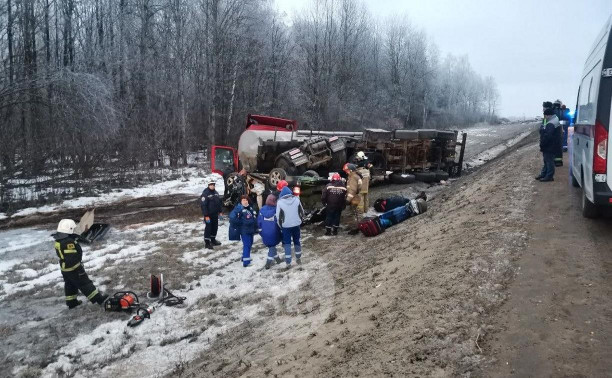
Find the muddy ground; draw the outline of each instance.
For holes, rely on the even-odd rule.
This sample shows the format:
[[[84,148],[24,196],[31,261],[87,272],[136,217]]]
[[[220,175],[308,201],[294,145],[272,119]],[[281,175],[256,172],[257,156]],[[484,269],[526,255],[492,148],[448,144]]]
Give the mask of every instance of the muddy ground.
[[[584,220],[579,213],[580,190],[570,187],[565,168],[559,169],[554,183],[540,183],[533,180],[541,165],[535,134],[493,161],[448,185],[381,186],[372,189],[372,200],[382,193],[413,195],[424,189],[430,197],[428,212],[391,228],[378,237],[351,236],[343,232],[337,237],[325,237],[321,226],[307,226],[303,231],[304,265],[287,270],[280,265],[264,271],[265,250],[258,245],[253,252],[254,266],[243,270],[239,261],[240,243],[227,243],[211,252],[202,249],[202,227],[197,202],[182,196],[112,206],[100,213],[115,226],[105,241],[86,247],[85,265],[97,286],[107,292],[129,288],[144,296],[148,274],[164,272],[173,291],[188,298],[181,308],[162,307],[137,329],[126,328],[127,314],[109,314],[90,304],[68,311],[63,304],[61,281],[53,254],[45,254],[47,239],[29,248],[30,257],[0,273],[0,336],[0,376],[117,376],[137,374],[147,376],[280,376],[609,376],[612,333],[610,308],[611,280],[610,217],[599,220]]]
[[[275,317],[234,329],[220,337],[211,348],[181,372],[186,376],[379,376],[383,375],[398,376],[412,375],[437,376],[471,375],[489,360],[481,348],[497,329],[490,316],[505,301],[507,284],[514,278],[516,262],[527,244],[528,213],[534,186],[532,174],[536,165],[537,149],[533,143],[453,183],[453,190],[443,191],[431,202],[429,212],[390,229],[377,238],[349,237],[343,236],[334,241],[315,239],[305,245],[305,258],[324,260],[335,283],[334,291],[314,294],[332,302],[323,323],[319,322],[320,312],[304,313],[297,323],[279,333]]]

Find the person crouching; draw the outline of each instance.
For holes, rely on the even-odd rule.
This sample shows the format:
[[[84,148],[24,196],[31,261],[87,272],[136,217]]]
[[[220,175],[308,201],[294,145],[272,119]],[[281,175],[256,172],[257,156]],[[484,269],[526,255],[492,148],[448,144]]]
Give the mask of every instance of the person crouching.
[[[325,219],[326,236],[332,235],[337,235],[342,212],[346,206],[346,202],[347,190],[341,179],[341,177],[338,173],[334,173],[331,181],[325,188],[322,193],[322,202],[326,207],[326,221]]]
[[[58,223],[57,233],[53,234],[55,241],[54,246],[57,256],[59,257],[61,273],[64,280],[66,305],[71,309],[83,303],[77,297],[79,290],[84,295],[93,303],[103,304],[107,296],[100,293],[89,278],[82,264],[82,250],[77,240],[78,235],[75,234],[76,224],[72,219],[63,219]]]
[[[277,252],[277,246],[281,240],[281,230],[277,223],[276,211],[277,199],[274,194],[270,194],[267,198],[265,204],[261,209],[258,215],[257,222],[260,235],[265,246],[268,247],[268,254],[265,269],[270,269],[274,262],[279,265],[282,261]]]
[[[302,253],[300,239],[300,226],[304,215],[304,211],[299,198],[293,194],[289,187],[285,187],[281,190],[280,197],[277,203],[276,215],[282,234],[282,240],[285,253],[285,260],[288,268],[291,267],[292,258],[291,243],[293,239],[295,254],[297,265],[301,264],[301,259]]]
[[[240,231],[240,235],[243,245],[243,252],[242,257],[243,267],[249,266],[251,262],[250,254],[253,242],[254,235],[257,231],[256,211],[251,206],[247,195],[243,195],[241,198],[241,202],[234,208],[230,214],[230,227],[234,227]]]

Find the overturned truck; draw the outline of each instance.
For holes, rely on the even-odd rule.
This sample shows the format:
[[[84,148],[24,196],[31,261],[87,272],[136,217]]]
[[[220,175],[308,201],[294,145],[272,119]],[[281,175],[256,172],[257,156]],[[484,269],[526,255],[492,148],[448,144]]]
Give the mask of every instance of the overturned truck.
[[[245,131],[241,134],[237,149],[226,146],[213,146],[211,150],[212,171],[223,175],[226,181],[226,205],[233,205],[227,194],[238,185],[243,185],[247,192],[255,191],[260,198],[265,191],[272,190],[280,180],[287,180],[291,185],[299,187],[303,195],[320,193],[319,187],[326,182],[330,172],[340,172],[347,161],[352,161],[358,151],[363,151],[372,165],[371,171],[372,181],[388,180],[399,184],[411,182],[415,179],[426,182],[432,182],[460,175],[466,138],[465,132],[459,139],[458,131],[436,130],[431,129],[409,130],[399,129],[395,130],[369,129],[354,132],[334,131],[299,130],[297,121],[274,117],[248,114]],[[238,174],[238,170],[243,170],[243,175]],[[258,201],[261,206],[261,197]]]

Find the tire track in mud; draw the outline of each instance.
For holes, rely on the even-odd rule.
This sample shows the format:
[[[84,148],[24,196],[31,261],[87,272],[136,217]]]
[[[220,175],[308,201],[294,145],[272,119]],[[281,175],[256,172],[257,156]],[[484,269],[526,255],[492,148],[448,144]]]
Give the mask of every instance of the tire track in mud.
[[[186,369],[185,375],[217,374],[225,376],[293,375],[298,376],[397,375],[454,375],[469,374],[485,360],[479,345],[495,330],[488,317],[505,299],[505,287],[512,277],[514,264],[526,242],[525,213],[532,197],[533,183],[532,172],[536,170],[537,147],[525,141],[523,145],[487,164],[477,171],[454,182],[451,189],[443,191],[432,201],[428,212],[394,227],[375,238],[341,236],[336,240],[318,236],[305,246],[311,257],[325,260],[335,281],[336,291],[330,316],[325,323],[306,337],[295,336],[283,343],[271,336],[275,319],[269,320],[247,334],[243,332],[228,333]]]

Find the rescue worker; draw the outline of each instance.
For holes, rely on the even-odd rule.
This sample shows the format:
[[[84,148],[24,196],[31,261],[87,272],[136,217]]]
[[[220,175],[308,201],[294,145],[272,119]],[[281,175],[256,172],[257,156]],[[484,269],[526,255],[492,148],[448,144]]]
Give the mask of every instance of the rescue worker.
[[[296,260],[296,264],[300,265],[302,253],[300,238],[300,227],[304,215],[304,211],[300,199],[292,193],[288,186],[281,189],[280,198],[277,203],[276,212],[276,218],[281,229],[283,246],[285,253],[285,260],[288,269],[291,267],[292,257],[291,243],[293,242]]]
[[[77,240],[78,236],[75,233],[76,225],[74,221],[70,219],[62,219],[59,223],[57,229],[57,233],[53,234],[55,241],[54,245],[57,256],[59,257],[61,273],[63,277],[65,286],[65,296],[66,304],[70,310],[83,303],[77,297],[79,290],[84,295],[93,303],[103,304],[107,296],[100,293],[89,278],[82,264],[82,250]]]
[[[214,246],[219,246],[222,244],[216,239],[218,228],[219,215],[222,213],[222,201],[218,193],[215,189],[216,184],[214,180],[210,179],[208,183],[208,187],[202,192],[201,201],[201,206],[202,214],[204,218],[205,226],[204,238],[205,242],[205,248],[209,249],[213,249]]]
[[[369,162],[367,157],[363,151],[359,151],[355,156],[352,162],[351,163],[355,164],[358,168],[365,167],[369,166]]]
[[[552,108],[546,108],[544,111],[544,116],[545,118],[540,128],[540,150],[543,155],[543,167],[540,174],[536,179],[542,182],[554,181],[555,165],[555,154],[557,151],[559,143],[556,132],[560,131],[559,121]]]
[[[563,115],[562,104],[561,100],[557,99],[553,104],[554,115],[556,115],[558,119],[555,129],[554,137],[556,142],[555,147],[555,157],[554,161],[556,167],[563,166],[563,129],[560,124],[560,120],[563,120]]]
[[[242,262],[244,267],[248,267],[251,262],[250,254],[253,242],[254,236],[257,232],[257,227],[256,212],[252,207],[250,203],[248,195],[242,195],[240,204],[237,204],[230,214],[230,227],[233,227],[239,230],[241,239],[243,244]]]
[[[359,209],[362,213],[366,213],[369,208],[369,186],[370,174],[369,165],[357,168],[357,171],[361,177],[362,181],[362,185],[358,195],[360,196]]]
[[[265,269],[270,269],[274,262],[279,265],[283,260],[277,255],[277,246],[281,240],[281,230],[278,224],[276,216],[277,197],[273,194],[269,194],[264,205],[259,213],[257,220],[258,229],[260,230],[260,235],[265,246],[268,247],[268,254]]]
[[[348,163],[344,165],[343,170],[347,175],[347,192],[346,203],[351,206],[351,213],[350,232],[358,231],[358,224],[363,215],[360,210],[359,205],[361,197],[359,196],[363,183],[361,174],[357,172],[357,168],[354,164]]]
[[[321,199],[324,206],[326,206],[326,218],[325,220],[326,236],[332,235],[337,235],[342,212],[346,207],[346,203],[347,189],[342,181],[341,177],[338,173],[334,173],[330,182],[323,190]]]

